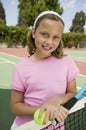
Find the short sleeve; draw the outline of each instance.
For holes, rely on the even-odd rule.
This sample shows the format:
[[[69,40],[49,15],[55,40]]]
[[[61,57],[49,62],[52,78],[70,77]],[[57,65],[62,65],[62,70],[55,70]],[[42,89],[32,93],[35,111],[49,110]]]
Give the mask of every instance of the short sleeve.
[[[16,67],[14,70],[13,75],[11,86],[12,89],[17,90],[23,92],[24,92],[24,87],[25,89],[24,85],[24,81],[23,76],[19,68]]]
[[[75,78],[76,78],[76,77],[79,73],[79,69],[72,58],[70,57],[69,57],[68,61],[68,65],[67,78],[68,83],[69,82]]]

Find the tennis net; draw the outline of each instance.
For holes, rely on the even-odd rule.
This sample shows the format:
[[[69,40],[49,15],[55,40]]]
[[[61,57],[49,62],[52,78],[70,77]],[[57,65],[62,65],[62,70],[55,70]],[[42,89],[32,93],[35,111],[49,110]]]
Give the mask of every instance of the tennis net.
[[[40,130],[50,130],[49,127],[52,128],[52,130],[64,130],[62,129],[67,130],[86,130],[86,105],[85,103],[85,107],[78,110],[70,114],[69,115],[66,119],[64,123],[65,124],[60,125],[59,123],[57,126],[53,126],[51,127],[51,124]]]
[[[70,111],[70,113],[67,118],[66,118],[64,123],[62,124],[58,124],[57,126],[53,126],[50,122],[48,124],[44,125],[40,126],[42,125],[38,125],[33,121],[30,122],[20,126],[14,129],[15,130],[86,130],[86,97],[78,101]]]

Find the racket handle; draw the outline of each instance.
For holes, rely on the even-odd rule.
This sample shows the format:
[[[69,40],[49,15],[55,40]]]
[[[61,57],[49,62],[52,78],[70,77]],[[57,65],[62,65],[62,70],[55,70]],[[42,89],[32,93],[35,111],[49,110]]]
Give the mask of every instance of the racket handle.
[[[64,107],[69,110],[70,110],[77,101],[77,100],[74,96],[73,98],[68,101],[68,102],[64,104]],[[52,125],[54,125],[54,126],[58,124],[58,123],[57,119],[56,119],[52,121]]]
[[[68,102],[64,104],[64,107],[69,110],[70,110],[77,101],[77,100],[74,96],[73,98],[68,101]]]

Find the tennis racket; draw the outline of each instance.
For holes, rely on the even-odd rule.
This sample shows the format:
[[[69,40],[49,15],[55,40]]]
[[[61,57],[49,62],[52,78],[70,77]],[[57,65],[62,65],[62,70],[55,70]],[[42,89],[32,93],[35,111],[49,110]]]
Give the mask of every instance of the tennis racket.
[[[68,102],[64,104],[64,107],[69,110],[74,106],[76,102],[86,96],[86,84],[84,84],[80,90],[75,96],[76,97],[74,97],[68,101]],[[55,125],[59,122],[55,119],[56,120],[52,121],[52,124]]]

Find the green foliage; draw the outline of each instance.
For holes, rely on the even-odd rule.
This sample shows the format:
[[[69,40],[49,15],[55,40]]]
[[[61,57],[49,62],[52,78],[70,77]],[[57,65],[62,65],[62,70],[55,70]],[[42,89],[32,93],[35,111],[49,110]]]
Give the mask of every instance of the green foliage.
[[[18,5],[19,10],[18,25],[22,25],[27,27],[28,25],[28,27],[33,26],[33,24],[35,20],[35,19],[38,15],[39,13],[45,10],[52,10],[58,12],[60,14],[64,13],[63,12],[63,9],[58,2],[60,1],[57,0],[19,0],[19,7]]]
[[[4,26],[0,26],[0,43],[2,46],[4,42],[5,43],[7,47],[17,47],[21,46],[24,47],[27,45],[27,32],[30,30],[28,28],[15,26],[16,27],[12,26],[8,27],[3,25]]]
[[[71,47],[79,48],[86,47],[86,34],[84,33],[64,33],[63,35],[63,39],[64,47],[73,48]]]
[[[84,33],[84,26],[86,21],[86,17],[84,12],[82,11],[78,12],[75,14],[75,17],[72,22],[72,26],[70,27],[70,31],[73,32],[77,33],[78,32]]]
[[[1,2],[0,0],[0,24],[6,24],[5,11]]]
[[[23,47],[27,46],[27,34],[29,30],[30,32],[30,29],[22,26],[14,26],[16,27],[12,26],[9,27],[5,25],[0,25],[0,46],[3,46],[4,43],[7,47],[19,47],[19,46]],[[64,33],[62,38],[64,46],[65,47],[71,48],[72,47],[79,48],[86,47],[86,34],[84,33]]]
[[[8,27],[3,24],[0,24],[0,42],[1,44],[5,42],[5,37],[7,36],[8,32]]]

